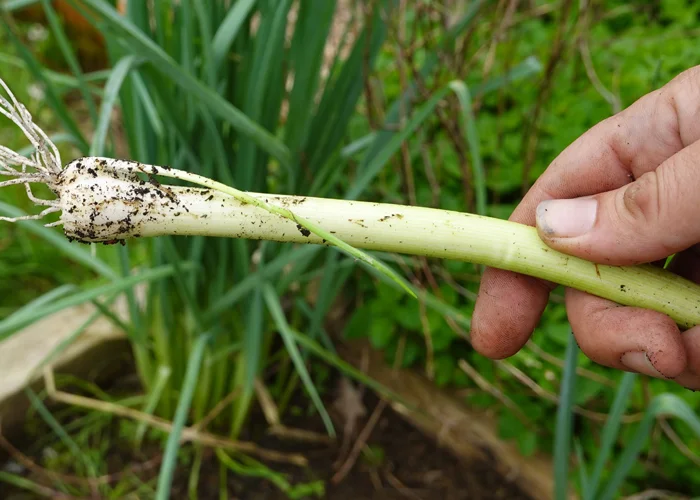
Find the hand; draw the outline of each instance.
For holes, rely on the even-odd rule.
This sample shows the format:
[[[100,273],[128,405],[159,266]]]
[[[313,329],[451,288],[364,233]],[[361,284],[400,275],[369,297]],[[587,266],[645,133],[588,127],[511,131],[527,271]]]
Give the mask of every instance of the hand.
[[[673,254],[678,254],[670,270],[700,284],[700,119],[700,66],[683,73],[662,88],[645,96],[624,111],[600,123],[583,135],[556,158],[527,194],[511,216],[511,220],[537,227],[542,240],[557,250],[601,264],[628,265],[660,261]],[[691,389],[700,389],[700,325],[682,333],[672,319],[661,313],[617,304],[573,289],[567,289],[565,301],[569,320],[580,348],[592,360],[605,366],[673,380]],[[538,323],[554,284],[515,273],[489,268],[484,274],[472,321],[472,342],[478,352],[495,359],[511,356],[524,346]]]

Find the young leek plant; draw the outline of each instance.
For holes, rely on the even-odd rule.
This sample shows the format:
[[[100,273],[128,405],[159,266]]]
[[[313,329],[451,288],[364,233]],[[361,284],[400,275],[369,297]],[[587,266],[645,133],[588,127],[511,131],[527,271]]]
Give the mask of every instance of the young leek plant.
[[[465,213],[412,206],[244,192],[195,174],[162,166],[147,165],[132,161],[95,157],[79,158],[63,166],[57,147],[33,121],[31,115],[0,80],[10,100],[0,97],[0,112],[20,127],[36,151],[28,158],[0,145],[0,174],[8,177],[0,186],[24,184],[29,198],[43,209],[39,214],[18,218],[1,217],[0,220],[38,219],[58,211],[61,219],[46,226],[61,225],[68,238],[82,242],[117,243],[133,238],[166,235],[226,237],[335,246],[389,275],[410,291],[404,281],[385,265],[359,249],[373,250],[464,261],[522,273],[587,292],[626,305],[651,309],[670,315],[683,329],[700,324],[700,286],[671,273],[649,265],[620,267],[596,264],[555,251],[541,241],[535,228],[507,221]],[[39,199],[30,191],[33,183],[45,183],[57,197],[52,200]],[[200,187],[182,187],[162,183],[155,177],[177,179]]]

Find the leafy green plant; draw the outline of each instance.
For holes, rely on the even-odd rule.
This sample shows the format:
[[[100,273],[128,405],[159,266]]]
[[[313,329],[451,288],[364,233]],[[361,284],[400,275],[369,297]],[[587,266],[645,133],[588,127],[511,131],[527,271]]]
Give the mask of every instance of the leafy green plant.
[[[239,2],[229,10],[227,1],[130,3],[125,17],[118,14],[110,4],[101,0],[73,2],[105,35],[112,67],[97,98],[89,84],[96,75],[83,73],[49,2],[41,2],[50,21],[49,27],[73,75],[67,86],[60,86],[24,44],[6,12],[4,30],[34,78],[43,85],[48,104],[82,155],[111,156],[126,146],[131,159],[155,165],[168,165],[212,178],[245,191],[298,193],[319,196],[343,193],[356,198],[367,188],[407,138],[417,130],[446,92],[429,98],[404,129],[375,135],[357,168],[354,183],[337,174],[356,165],[340,152],[363,90],[364,74],[369,73],[386,36],[391,1],[370,2],[362,17],[351,20],[330,60],[325,55],[336,4],[332,3],[277,1]],[[59,307],[126,290],[131,316],[127,329],[143,385],[149,395],[144,408],[174,421],[161,471],[158,495],[167,498],[179,448],[178,432],[186,423],[210,417],[215,428],[233,438],[240,434],[254,400],[254,380],[265,376],[269,359],[280,359],[278,352],[293,359],[268,382],[284,395],[300,383],[322,415],[326,414],[308,369],[308,351],[342,366],[331,354],[316,347],[318,340],[330,346],[321,321],[350,273],[333,252],[321,263],[320,300],[311,304],[299,295],[298,304],[310,312],[309,318],[284,318],[283,295],[318,276],[307,271],[318,264],[319,249],[235,240],[166,237],[132,244],[129,248],[100,248],[82,262],[102,271],[106,285],[84,289],[31,312],[19,311],[2,323],[7,334]],[[87,105],[87,135],[63,100],[68,89],[77,89]],[[475,12],[468,13],[444,39],[447,46],[467,27]],[[126,144],[110,134],[115,109],[119,109]],[[130,287],[139,282],[158,278],[146,288],[146,298],[139,299]],[[237,395],[225,413],[211,414],[228,394]],[[335,432],[326,417],[328,433]],[[308,336],[296,333],[301,327]]]
[[[691,22],[693,7],[684,2],[661,2],[654,7],[607,0],[562,17],[560,9],[517,9],[507,30],[497,31],[506,9],[481,14],[468,41],[461,41],[460,61],[443,61],[441,77],[446,81],[455,78],[464,59],[472,63],[470,89],[491,61],[492,75],[511,67],[524,57],[535,56],[546,65],[550,59],[558,27],[563,23],[571,35],[564,38],[566,45],[552,75],[550,94],[539,104],[543,110],[535,127],[528,123],[546,79],[543,71],[533,78],[473,98],[479,150],[485,173],[488,215],[507,219],[527,187],[562,150],[590,127],[698,62],[696,23]],[[464,322],[424,321],[426,313],[408,307],[362,277],[358,293],[362,304],[346,332],[349,336],[365,336],[384,350],[390,363],[398,356],[449,388],[468,388],[468,404],[497,410],[502,438],[516,441],[524,453],[553,450],[555,439],[550,427],[556,413],[569,330],[562,298],[557,290],[530,344],[510,359],[494,363],[473,354],[464,341],[479,279],[477,269],[467,263],[403,261],[407,273],[426,284],[426,292],[442,298],[462,314]],[[416,136],[411,142],[406,163],[397,159],[394,163],[413,165],[416,204],[473,212],[465,182],[464,158],[446,126],[435,126],[435,133]],[[689,494],[700,488],[695,468],[697,456],[675,445],[678,441],[697,448],[698,439],[686,426],[668,426],[661,418],[655,428],[661,437],[642,450],[650,456],[651,468],[637,464],[626,477],[622,491],[633,492],[653,485],[676,486]],[[623,375],[596,365],[579,353],[577,365],[579,374],[572,401],[580,447],[589,456],[596,456],[601,428],[613,403]],[[633,424],[646,409],[648,402],[638,390],[625,413],[615,446],[624,446],[634,429]],[[650,395],[670,393],[697,409],[699,396],[665,381],[643,380],[642,384]],[[387,84],[385,91],[391,96],[401,93],[398,64],[382,58],[379,70]],[[360,316],[380,318],[393,328],[359,329]],[[373,191],[383,196],[402,188],[402,183],[388,177]],[[447,349],[432,355],[426,343],[446,335],[453,338]],[[463,359],[481,378],[478,383],[459,366]],[[533,164],[525,177],[528,147],[534,147]]]
[[[605,500],[616,498],[627,477],[649,439],[655,421],[661,417],[673,417],[687,425],[696,437],[700,437],[700,419],[689,405],[679,397],[669,393],[657,394],[649,403],[641,420],[631,435],[626,436],[624,450],[615,449],[621,435],[622,417],[631,400],[633,388],[638,376],[632,373],[625,374],[616,392],[614,400],[600,437],[600,443],[595,453],[586,453],[572,430],[573,414],[572,410],[576,389],[577,379],[576,372],[578,348],[572,335],[570,335],[565,362],[556,427],[556,446],[554,456],[555,498],[560,499],[568,498],[569,474],[569,457],[572,443],[576,454],[576,465],[575,470],[578,484],[584,500],[600,499]]]
[[[657,85],[698,57],[685,17],[667,1],[657,12],[619,1],[565,16],[547,9],[519,10],[507,30],[495,37],[503,11],[482,8],[486,2],[470,2],[465,13],[442,25],[438,16],[419,15],[423,1],[409,9],[412,43],[404,44],[382,9],[397,7],[391,2],[369,2],[373,7],[342,33],[349,44],[328,61],[323,56],[336,4],[330,1],[317,10],[310,2],[237,1],[230,10],[225,2],[132,2],[125,18],[118,15],[105,1],[83,0],[84,12],[106,34],[113,70],[82,75],[67,44],[57,43],[73,74],[59,75],[42,68],[8,23],[6,32],[22,59],[1,57],[29,70],[45,86],[51,111],[83,154],[114,155],[119,148],[138,161],[182,168],[248,191],[392,201],[507,217],[524,189],[567,144],[593,124]],[[563,376],[560,357],[573,356],[563,306],[555,298],[530,346],[507,362],[493,363],[474,354],[465,341],[480,269],[472,264],[374,256],[396,266],[428,289],[415,288],[419,306],[402,295],[393,283],[380,284],[363,275],[353,280],[354,263],[332,252],[269,243],[166,237],[118,248],[98,248],[94,256],[65,244],[60,250],[102,277],[105,288],[57,291],[34,310],[39,316],[57,305],[92,299],[102,292],[119,293],[139,280],[126,277],[138,268],[161,271],[142,305],[132,293],[129,333],[147,394],[142,409],[171,419],[201,421],[226,394],[236,394],[233,407],[213,420],[218,430],[236,438],[254,402],[253,382],[281,359],[270,385],[281,400],[301,383],[323,414],[309,354],[341,367],[322,321],[341,290],[355,290],[360,304],[346,331],[352,336],[368,336],[375,347],[385,350],[389,362],[422,367],[438,385],[473,389],[477,384],[459,362],[466,361],[494,391],[470,391],[470,404],[499,407],[499,423],[504,437],[516,439],[523,453],[552,448],[551,425]],[[576,413],[579,439],[573,450],[581,456],[596,456],[598,424],[616,400],[616,385],[628,380],[577,357],[579,375],[560,406],[564,420]],[[552,75],[542,73],[539,61],[549,62],[560,25],[563,32],[585,34],[592,63],[608,92],[592,84],[579,46],[571,43]],[[697,483],[679,450],[665,441],[657,448],[664,476],[693,485]],[[96,110],[84,117],[94,135],[85,134],[63,101],[67,91],[76,91]],[[592,473],[580,476],[589,493],[620,485],[600,472],[596,461]],[[166,495],[179,444],[171,438],[160,493]],[[632,442],[634,431],[623,414],[619,431],[605,431],[617,443]],[[261,475],[289,487],[251,464],[235,460],[228,470]],[[27,308],[4,324],[8,331],[33,320]],[[113,107],[119,109],[126,145],[112,131]],[[640,470],[623,466],[617,478],[639,479]],[[28,222],[22,224],[46,239],[56,235]],[[569,456],[565,436],[557,440],[559,457]],[[670,391],[662,382],[650,383],[653,394]],[[639,395],[629,403],[636,410],[646,408]],[[61,40],[60,23],[50,24],[55,40]],[[682,438],[697,439],[688,429],[676,429]],[[315,300],[292,292],[313,289]],[[691,406],[697,395],[679,394]],[[286,16],[299,6],[296,23]],[[528,118],[539,105],[537,123]],[[583,23],[593,13],[597,22]],[[638,57],[641,42],[646,57]]]

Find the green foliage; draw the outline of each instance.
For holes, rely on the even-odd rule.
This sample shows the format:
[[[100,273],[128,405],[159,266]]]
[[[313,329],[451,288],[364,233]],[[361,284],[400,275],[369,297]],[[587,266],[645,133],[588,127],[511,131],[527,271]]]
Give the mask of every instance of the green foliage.
[[[696,44],[698,5],[681,0],[639,5],[616,0],[588,3],[590,9],[565,18],[539,1],[535,10],[521,7],[501,37],[493,36],[504,14],[494,2],[467,2],[464,13],[451,13],[447,29],[441,17],[415,14],[431,2],[417,2],[392,23],[395,1],[376,0],[364,21],[365,29],[346,26],[348,45],[324,56],[337,2],[238,0],[230,10],[224,0],[131,2],[124,17],[103,0],[82,0],[80,7],[106,37],[110,70],[85,74],[79,67],[57,20],[50,16],[50,38],[39,47],[22,44],[27,27],[4,26],[0,62],[18,69],[13,89],[40,81],[46,101],[18,92],[42,125],[63,132],[62,155],[126,153],[131,159],[192,170],[243,190],[403,202],[508,217],[526,188],[578,136],[613,112],[617,104],[591,82],[578,42],[585,40],[599,81],[624,107],[700,59]],[[411,277],[418,303],[391,283],[355,272],[355,263],[330,250],[245,241],[169,238],[130,243],[127,248],[99,248],[93,253],[58,241],[57,234],[29,222],[19,227],[0,224],[0,295],[22,292],[2,303],[0,331],[8,333],[57,307],[95,298],[97,293],[118,293],[140,281],[152,279],[143,309],[129,290],[131,321],[128,326],[139,372],[147,392],[139,408],[182,424],[202,420],[226,394],[237,393],[232,406],[212,421],[213,428],[234,438],[241,432],[255,398],[253,382],[279,367],[267,383],[283,409],[292,391],[302,388],[312,401],[308,408],[291,407],[288,411],[320,413],[329,424],[322,401],[325,362],[370,386],[384,390],[336,357],[324,321],[340,293],[356,293],[357,305],[344,331],[347,338],[366,338],[393,365],[420,368],[440,387],[467,389],[470,406],[497,409],[501,437],[516,442],[524,456],[557,446],[559,488],[573,478],[588,497],[603,489],[633,492],[654,481],[683,485],[689,493],[700,488],[694,469],[669,439],[646,441],[658,413],[671,412],[690,424],[672,427],[691,450],[700,447],[690,409],[699,407],[700,397],[655,379],[642,390],[626,376],[594,365],[573,347],[561,295],[556,294],[533,338],[533,344],[505,362],[495,363],[475,354],[465,339],[481,269],[466,263],[380,258]],[[218,454],[226,470],[269,480],[290,496],[323,495],[321,484],[290,485],[283,476],[244,457]],[[166,494],[175,462],[197,461],[181,449],[173,432],[158,492]],[[48,48],[65,59],[67,74],[47,71],[35,56]],[[21,189],[4,191],[0,210],[31,210]],[[459,366],[464,359],[512,405],[482,390]],[[550,59],[560,25],[565,28],[563,53],[551,76],[540,70]],[[61,288],[42,298],[35,310],[17,308],[58,285],[79,282],[79,289]],[[98,474],[99,457],[81,454],[82,473]],[[80,95],[87,108],[76,113],[65,105],[66,97]],[[624,412],[646,412],[641,424],[630,425],[621,419]],[[0,143],[14,148],[20,138],[0,127]],[[656,467],[650,470],[633,460],[652,451]],[[82,443],[60,431],[67,449],[82,448]],[[553,397],[560,395],[558,439],[551,426],[558,413]],[[374,450],[368,462],[382,462],[382,450]],[[563,469],[571,455],[579,457],[575,468]],[[406,30],[403,46],[397,27],[403,20]],[[113,125],[116,108],[124,135]],[[299,6],[294,25],[287,14]],[[610,416],[604,424],[588,415]],[[648,410],[646,394],[656,395]],[[142,486],[154,495],[156,484]],[[139,426],[137,442],[147,433]]]
[[[293,499],[323,498],[325,494],[325,486],[322,481],[315,481],[293,485],[288,482],[284,475],[278,473],[261,463],[246,457],[242,457],[241,461],[237,461],[228,456],[223,450],[217,450],[217,456],[226,467],[237,474],[245,476],[258,477],[270,481],[282,491],[288,498]]]
[[[646,446],[650,438],[652,428],[659,417],[666,418],[672,417],[683,422],[692,433],[695,439],[700,438],[700,419],[690,405],[678,396],[668,393],[661,393],[654,397],[647,406],[641,421],[630,435],[624,439],[625,447],[621,450],[616,450],[615,446],[621,426],[621,419],[629,403],[632,390],[638,376],[627,372],[619,385],[609,414],[602,430],[600,446],[588,452],[594,462],[592,470],[583,448],[576,442],[576,449],[579,485],[584,500],[601,499],[605,500],[617,498],[621,487],[628,478],[642,479],[643,468],[637,461],[640,453]],[[573,409],[573,397],[576,392],[577,347],[571,335],[567,350],[556,429],[557,443],[555,450],[555,478],[556,484],[555,499],[568,499],[569,476],[567,472],[569,452],[572,439],[577,439],[572,431]],[[613,464],[607,465],[612,458]]]
[[[2,29],[34,78],[42,83],[52,111],[80,149],[78,154],[113,155],[127,148],[129,157],[143,162],[174,166],[202,174],[247,191],[310,194],[311,178],[341,170],[346,166],[338,155],[363,89],[363,72],[372,70],[374,58],[385,39],[387,26],[381,20],[389,15],[392,1],[373,2],[365,18],[354,20],[353,36],[328,55],[326,44],[336,6],[329,2],[319,9],[304,1],[293,24],[290,14],[294,1],[243,2],[228,11],[229,1],[130,3],[125,17],[103,0],[72,2],[104,35],[111,65],[103,90],[99,111],[83,117],[91,136],[88,143],[64,101],[66,89],[57,85],[9,21]],[[320,354],[314,339],[320,336],[322,313],[310,324],[304,317],[285,318],[281,298],[315,277],[306,270],[321,266],[318,249],[307,259],[294,260],[300,252],[288,246],[233,240],[162,238],[149,242],[135,242],[127,248],[101,250],[81,262],[93,268],[103,254],[107,256],[110,283],[51,301],[47,306],[32,312],[20,311],[4,320],[1,330],[7,334],[52,311],[107,293],[127,292],[131,312],[130,337],[142,382],[151,395],[146,409],[176,422],[168,442],[157,491],[167,497],[179,451],[178,431],[187,423],[204,418],[227,394],[238,393],[231,407],[212,421],[211,428],[236,438],[245,424],[254,397],[253,380],[266,375],[269,361],[290,355],[296,374],[290,381],[300,380],[333,430],[309,371],[309,351]],[[49,2],[44,2],[52,38],[59,45],[78,88],[86,98],[91,75],[84,75]],[[346,179],[335,176],[312,192],[317,196],[331,196],[346,188]],[[161,282],[149,284],[144,307],[138,305],[132,285],[157,278]],[[332,286],[346,272],[335,265],[336,255],[329,262],[324,281]],[[293,335],[311,325],[311,336],[301,352]],[[380,147],[371,168],[379,171],[390,155]],[[114,109],[118,109],[124,133],[120,140],[113,132]],[[325,312],[341,288],[327,285]],[[313,312],[315,306],[299,295],[300,305]],[[332,354],[322,351],[322,358],[342,367]],[[42,235],[56,235],[42,227]]]
[[[563,21],[571,34],[554,72],[550,89],[540,107],[540,120],[533,126],[531,119],[543,87],[547,84],[545,75],[502,87],[496,92],[478,95],[475,117],[480,155],[485,171],[489,215],[507,219],[521,197],[523,186],[535,180],[555,157],[586,130],[612,114],[616,109],[590,80],[577,41],[585,38],[598,79],[625,107],[689,67],[700,63],[697,47],[697,6],[691,2],[663,1],[654,6],[614,1],[597,2],[589,11],[561,20],[556,9],[541,15],[528,15],[522,10],[496,46],[490,74],[498,74],[531,55],[548,62],[559,24]],[[428,315],[386,296],[381,287],[362,286],[359,293],[362,299],[345,332],[350,337],[366,334],[373,346],[383,349],[390,363],[409,341],[423,346],[410,366],[425,370],[432,365],[435,383],[450,388],[471,388],[468,404],[485,408],[499,407],[499,427],[504,438],[515,440],[523,453],[539,450],[551,451],[554,437],[551,426],[557,405],[522,386],[523,374],[537,389],[554,397],[561,391],[562,368],[539,355],[540,350],[562,360],[570,337],[561,295],[557,291],[532,339],[538,350],[526,348],[505,362],[520,372],[520,376],[472,353],[447,321],[427,322]],[[433,128],[409,142],[410,160],[413,169],[416,204],[475,212],[469,168],[474,163],[455,146],[455,138],[435,118]],[[578,377],[570,404],[598,414],[596,418],[576,415],[576,441],[571,453],[578,447],[584,456],[595,457],[600,444],[601,418],[609,412],[624,375],[595,365],[579,352],[578,368],[587,371]],[[666,436],[641,448],[654,456],[652,469],[639,464],[629,469],[621,491],[631,493],[652,485],[678,485],[681,492],[695,493],[700,487],[694,466]],[[478,270],[469,264],[449,262],[432,265],[436,286],[418,263],[412,268],[420,282],[469,317],[478,285]],[[477,54],[477,49],[491,46],[495,19],[482,11],[465,51],[474,55],[476,68],[487,59],[486,49]],[[527,426],[490,394],[478,391],[475,383],[458,366],[458,359],[466,359],[486,381],[496,387],[528,417]],[[385,101],[402,93],[398,67],[390,55],[378,59]],[[661,380],[646,380],[649,395],[673,394],[692,408],[698,408],[700,396]],[[388,175],[374,189],[377,198],[390,196],[403,185]],[[647,402],[638,389],[629,398],[628,414],[645,411]],[[632,441],[636,427],[624,422],[615,438],[616,447]],[[672,425],[681,441],[697,447],[699,439],[685,426]],[[443,82],[462,77],[458,64],[442,66],[440,76]],[[473,70],[464,80],[473,87],[482,72]],[[528,171],[526,161],[529,140],[534,146],[533,162]],[[431,357],[426,341],[426,334],[437,348]],[[452,282],[442,281],[436,268],[446,272]],[[399,173],[406,163],[396,159],[395,171]],[[456,108],[451,108],[453,122],[459,118]],[[571,469],[570,476],[575,478],[581,470]],[[474,148],[466,145],[467,156]],[[447,287],[453,294],[442,295]]]

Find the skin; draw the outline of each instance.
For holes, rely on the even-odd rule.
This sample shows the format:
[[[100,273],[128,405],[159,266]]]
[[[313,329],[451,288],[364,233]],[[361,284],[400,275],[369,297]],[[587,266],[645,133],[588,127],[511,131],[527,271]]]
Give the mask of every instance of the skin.
[[[670,270],[700,284],[700,107],[700,66],[682,73],[662,88],[643,97],[622,112],[596,125],[573,143],[556,158],[523,199],[509,219],[537,227],[544,243],[560,251],[602,264],[627,265],[661,261],[672,254],[677,254]],[[623,355],[632,352],[645,352],[654,372],[647,375],[670,379],[690,389],[700,389],[700,325],[682,332],[670,318],[658,312],[619,305],[579,291],[566,289],[566,306],[569,320],[580,348],[589,358],[602,365],[627,371],[637,371],[623,364]],[[478,352],[495,360],[513,355],[524,346],[538,323],[554,284],[515,273],[489,268],[484,274],[472,321],[472,342]],[[545,216],[546,200],[592,198],[598,202],[593,228],[581,236],[556,237],[541,219]]]

